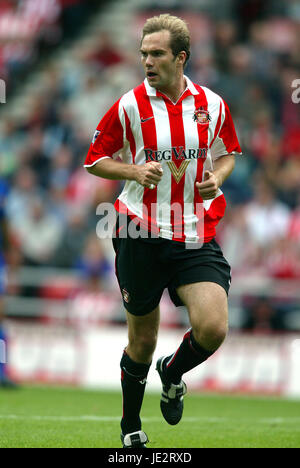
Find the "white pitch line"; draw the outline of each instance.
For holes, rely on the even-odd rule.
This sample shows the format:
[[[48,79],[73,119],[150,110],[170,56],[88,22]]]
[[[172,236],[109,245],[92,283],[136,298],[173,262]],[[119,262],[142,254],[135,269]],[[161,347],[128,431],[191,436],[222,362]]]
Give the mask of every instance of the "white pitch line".
[[[45,421],[77,422],[111,422],[120,421],[120,416],[95,416],[91,415],[71,416],[51,416],[31,415],[31,416],[11,414],[0,414],[0,420],[22,420]],[[292,423],[290,422],[299,423],[300,421],[300,417],[275,417],[256,419],[244,418],[240,420],[235,418],[215,417],[203,417],[185,417],[182,422],[201,422],[201,421],[209,423],[233,422],[238,421],[243,422],[252,421],[256,423],[267,424],[273,424]],[[162,422],[164,418],[160,417],[144,417],[143,422]]]
[[[0,415],[0,419],[22,420],[51,421],[76,422],[86,421],[105,422],[109,422],[120,421],[120,416],[94,416],[90,415],[74,416],[43,416],[35,415],[27,416],[23,415],[7,414]],[[202,421],[213,422],[217,422],[226,421],[227,418],[201,417],[187,417],[183,419],[186,422],[197,422]],[[144,417],[142,421],[149,422],[160,422],[163,420],[162,417]]]
[[[63,421],[67,422],[86,421],[95,421],[106,422],[119,421],[120,417],[107,416],[100,417],[102,416],[88,416],[90,415],[82,416],[41,416],[37,415],[27,416],[10,414],[6,415],[0,415],[0,419],[24,420],[32,420],[41,421],[45,420],[52,421]]]
[[[269,417],[271,418],[266,418],[260,419],[260,422],[263,423],[276,423],[280,424],[286,422],[295,422],[299,423],[300,421],[300,417],[272,417],[274,418]]]

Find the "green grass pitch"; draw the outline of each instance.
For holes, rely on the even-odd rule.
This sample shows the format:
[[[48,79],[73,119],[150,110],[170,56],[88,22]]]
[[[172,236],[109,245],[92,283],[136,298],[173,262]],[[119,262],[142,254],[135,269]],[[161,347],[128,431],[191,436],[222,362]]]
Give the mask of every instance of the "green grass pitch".
[[[143,428],[150,438],[149,448],[300,448],[300,402],[295,400],[225,395],[188,393],[185,399],[185,409],[182,421],[176,426],[169,426],[162,418],[159,407],[159,394],[149,393],[145,396],[142,414]],[[26,387],[19,390],[0,390],[0,448],[120,448],[120,416],[122,409],[121,392],[106,392],[82,390],[70,388]]]

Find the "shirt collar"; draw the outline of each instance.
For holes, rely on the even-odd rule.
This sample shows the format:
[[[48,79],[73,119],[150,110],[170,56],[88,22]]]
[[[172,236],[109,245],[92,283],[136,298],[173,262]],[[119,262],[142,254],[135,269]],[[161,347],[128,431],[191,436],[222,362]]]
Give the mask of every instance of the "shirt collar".
[[[191,80],[185,75],[184,74],[185,81],[186,79],[187,86],[183,94],[184,94],[186,90],[189,90],[192,95],[198,95],[199,93]],[[145,78],[144,83],[147,95],[150,96],[157,96],[157,90],[149,85],[147,78]]]

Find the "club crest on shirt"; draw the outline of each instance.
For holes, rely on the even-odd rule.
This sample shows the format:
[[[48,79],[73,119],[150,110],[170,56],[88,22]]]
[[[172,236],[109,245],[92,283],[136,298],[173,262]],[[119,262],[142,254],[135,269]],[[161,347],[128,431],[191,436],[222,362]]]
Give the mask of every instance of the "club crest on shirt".
[[[93,137],[92,142],[92,144],[94,144],[97,138],[101,132],[97,130],[96,130]]]
[[[206,124],[210,122],[211,121],[211,117],[210,116],[209,111],[205,110],[203,106],[202,106],[197,109],[196,109],[194,113],[193,120],[199,124]]]

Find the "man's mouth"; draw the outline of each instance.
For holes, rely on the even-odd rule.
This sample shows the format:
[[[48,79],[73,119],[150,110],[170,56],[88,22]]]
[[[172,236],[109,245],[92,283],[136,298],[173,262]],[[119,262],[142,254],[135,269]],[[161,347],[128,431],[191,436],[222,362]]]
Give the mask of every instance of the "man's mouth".
[[[156,76],[157,76],[157,74],[153,72],[147,72],[147,76],[148,78],[152,78]]]

